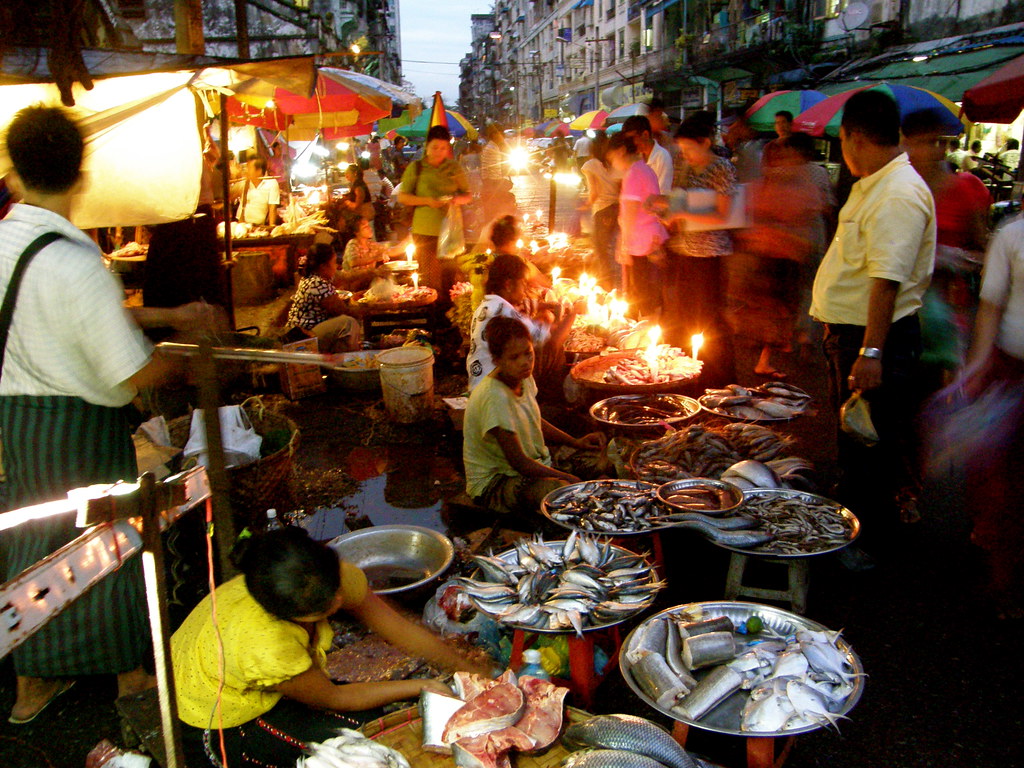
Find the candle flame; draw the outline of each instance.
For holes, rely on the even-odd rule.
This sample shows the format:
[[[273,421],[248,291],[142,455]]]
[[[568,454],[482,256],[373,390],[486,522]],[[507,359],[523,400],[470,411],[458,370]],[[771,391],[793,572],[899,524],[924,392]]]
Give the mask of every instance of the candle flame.
[[[415,246],[413,243],[409,243],[406,248],[405,252],[407,260],[412,261],[414,257],[415,253]]]
[[[418,273],[419,272],[415,272],[412,274],[413,286],[414,284],[414,289],[418,289],[419,278]]]
[[[561,274],[561,269],[556,266],[551,271],[551,277],[553,282],[558,280]]]
[[[661,337],[662,331],[659,324],[651,328],[649,332],[649,336],[651,347],[656,346],[659,342]]]
[[[522,239],[518,239],[520,240],[517,240],[516,245],[517,249],[521,250],[524,246],[524,242]]]
[[[704,340],[703,334],[699,333],[694,335],[691,337],[692,353],[692,357],[699,360],[698,355],[699,351],[703,344]]]

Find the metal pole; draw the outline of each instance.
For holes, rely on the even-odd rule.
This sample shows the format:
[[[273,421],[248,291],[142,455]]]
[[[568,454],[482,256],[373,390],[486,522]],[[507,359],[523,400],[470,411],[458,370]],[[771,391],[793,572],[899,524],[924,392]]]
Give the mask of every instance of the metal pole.
[[[205,44],[203,32],[202,0],[175,0],[174,7],[176,51],[183,54],[205,54]]]
[[[555,174],[557,171],[557,166],[554,165],[549,183],[549,204],[548,227],[548,234],[555,232],[555,226],[557,199],[557,186],[555,178]]]
[[[600,110],[600,77],[602,58],[602,49],[600,39],[595,40],[596,50],[596,59],[594,91],[595,95],[594,110]]]
[[[220,95],[220,113],[219,117],[220,135],[220,164],[222,176],[223,212],[224,234],[223,238],[224,246],[224,284],[229,320],[232,330],[236,328],[233,298],[232,271],[232,243],[231,222],[232,216],[231,187],[229,155],[228,96],[223,91]]]
[[[247,0],[234,0],[234,6],[236,26],[237,50],[239,58],[246,59],[250,58],[250,51],[247,12]]]
[[[170,626],[167,608],[168,602],[164,576],[165,572],[160,522],[161,510],[157,502],[156,483],[153,473],[146,473],[140,479],[142,514],[142,565],[145,584],[157,679],[162,731],[167,768],[185,768],[182,745],[180,723],[177,714],[176,691],[171,665]]]

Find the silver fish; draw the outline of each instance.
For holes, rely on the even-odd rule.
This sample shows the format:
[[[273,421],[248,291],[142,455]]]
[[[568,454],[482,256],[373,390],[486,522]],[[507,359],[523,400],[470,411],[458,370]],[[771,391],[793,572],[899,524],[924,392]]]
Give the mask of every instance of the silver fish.
[[[630,751],[600,749],[598,750],[572,753],[563,763],[564,768],[665,768],[663,763]]]
[[[712,670],[703,680],[698,683],[697,687],[671,708],[672,712],[690,720],[698,720],[740,688],[744,679],[742,674],[726,666],[719,666]]]
[[[566,730],[562,740],[573,746],[621,750],[641,755],[669,768],[694,768],[696,764],[692,757],[664,730],[652,722],[643,718],[628,715],[614,714],[597,716],[570,726]]]
[[[702,522],[688,520],[674,523],[675,527],[697,530],[713,541],[728,546],[740,548],[746,548],[758,546],[772,540],[772,535],[759,530],[735,531],[726,531]]]
[[[634,679],[644,692],[660,707],[664,709],[670,708],[682,696],[690,691],[680,678],[671,669],[661,654],[651,652],[644,655],[632,666],[631,673]]]

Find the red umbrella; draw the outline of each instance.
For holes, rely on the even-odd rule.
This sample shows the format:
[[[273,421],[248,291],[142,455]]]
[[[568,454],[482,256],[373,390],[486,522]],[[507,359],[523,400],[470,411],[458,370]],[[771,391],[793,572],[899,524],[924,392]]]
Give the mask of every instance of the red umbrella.
[[[552,121],[552,123],[548,125],[543,134],[548,137],[556,137],[560,136],[565,137],[569,136],[571,133],[570,127],[567,123],[560,121]]]
[[[1010,123],[1014,122],[1024,108],[1024,56],[1020,56],[1006,64],[965,92],[960,113],[973,122]]]

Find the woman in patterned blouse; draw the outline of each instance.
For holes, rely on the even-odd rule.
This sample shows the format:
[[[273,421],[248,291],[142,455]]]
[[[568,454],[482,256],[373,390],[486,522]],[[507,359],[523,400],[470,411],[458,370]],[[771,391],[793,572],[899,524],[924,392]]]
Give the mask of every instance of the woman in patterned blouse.
[[[403,249],[401,244],[392,246],[374,240],[373,227],[369,220],[362,218],[357,221],[354,237],[346,244],[342,259],[341,270],[334,281],[349,290],[356,291],[369,287],[376,269],[392,257],[402,253]]]
[[[304,276],[296,290],[288,316],[286,340],[294,340],[314,336],[318,339],[320,352],[329,353],[357,350],[361,341],[361,330],[359,322],[354,318],[345,314],[348,309],[347,303],[340,298],[333,283],[337,272],[337,257],[330,245],[318,244],[308,253]]]

